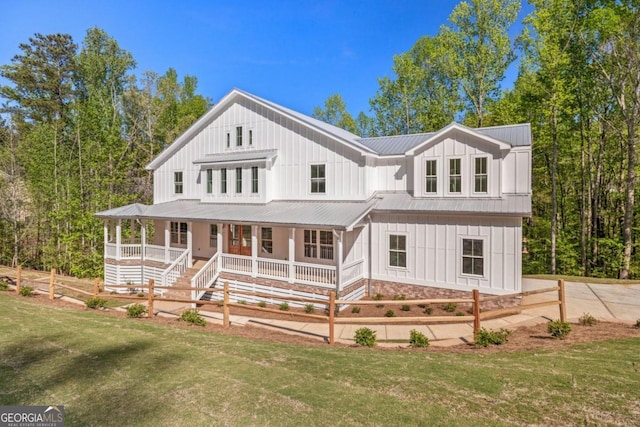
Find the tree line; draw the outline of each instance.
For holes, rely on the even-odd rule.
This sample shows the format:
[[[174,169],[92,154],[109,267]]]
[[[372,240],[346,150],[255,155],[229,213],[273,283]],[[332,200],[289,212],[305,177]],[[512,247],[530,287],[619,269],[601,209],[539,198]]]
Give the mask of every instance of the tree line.
[[[636,256],[639,212],[634,188],[637,180],[636,150],[640,120],[640,13],[636,0],[528,0],[534,10],[523,20],[521,33],[515,37],[508,35],[521,9],[519,0],[469,0],[459,3],[435,36],[422,36],[408,52],[394,56],[390,75],[378,79],[378,90],[369,101],[371,114],[351,115],[341,96],[335,93],[313,111],[313,116],[366,137],[435,131],[455,120],[472,127],[530,122],[533,130],[533,217],[525,220],[523,268],[524,273],[551,273],[628,278],[640,276],[640,259]],[[132,202],[152,203],[152,176],[144,166],[211,106],[210,100],[197,93],[197,78],[186,75],[181,81],[173,68],[161,75],[149,71],[135,76],[136,60],[102,29],[91,28],[79,48],[68,34],[34,35],[8,65],[0,66],[0,75],[11,83],[0,88],[2,118],[0,122],[0,197],[0,262],[43,268],[57,267],[63,272],[80,276],[100,275],[102,267],[102,226],[93,213]],[[501,88],[507,68],[517,59],[520,67],[512,88]]]

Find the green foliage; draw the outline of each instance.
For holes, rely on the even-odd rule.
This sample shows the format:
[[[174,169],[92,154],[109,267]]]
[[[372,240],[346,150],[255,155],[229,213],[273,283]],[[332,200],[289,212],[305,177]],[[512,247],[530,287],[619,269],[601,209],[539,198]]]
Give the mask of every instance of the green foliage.
[[[9,286],[6,280],[0,280],[0,291],[5,291],[9,289]]]
[[[180,321],[185,321],[185,322],[200,326],[205,326],[206,322],[204,318],[200,315],[197,309],[188,309],[182,312],[179,318]]]
[[[247,301],[245,300],[240,300],[239,299],[238,304],[245,305],[247,304]]]
[[[454,303],[447,303],[446,305],[442,306],[442,309],[447,312],[452,313],[456,311],[457,305]]]
[[[410,306],[406,304],[402,305],[401,305],[400,309],[403,311],[410,311]]]
[[[147,308],[143,304],[135,303],[126,307],[127,317],[134,318],[140,318],[146,315],[147,313]]]
[[[347,110],[346,105],[342,97],[338,94],[334,94],[329,96],[325,103],[325,107],[324,109],[318,106],[314,107],[311,117],[318,119],[353,133],[357,132],[355,120]]]
[[[290,308],[288,303],[286,302],[284,302],[279,305],[279,310],[284,311],[288,311]]]
[[[406,300],[406,296],[403,294],[395,294],[393,298],[394,301],[401,301]]]
[[[376,293],[373,298],[373,300],[378,301],[383,300],[383,295],[379,293]]]
[[[314,305],[312,304],[306,304],[304,308],[305,313],[307,313],[309,314],[314,312],[315,310]]]
[[[558,339],[565,339],[569,334],[572,330],[571,324],[567,322],[561,322],[560,320],[556,320],[549,323],[547,328],[552,337]]]
[[[384,308],[384,304],[376,304],[376,308]]]
[[[431,315],[433,312],[433,307],[429,306],[431,305],[426,305],[424,309],[424,313],[428,315]]]
[[[360,313],[361,309],[359,306],[353,306],[351,310],[351,312],[355,314]]]
[[[386,317],[395,317],[395,311],[390,309],[386,311],[384,315]]]
[[[259,301],[257,305],[262,308],[263,308],[267,307],[267,303],[264,301]]]
[[[430,345],[429,340],[422,332],[413,329],[410,331],[409,346],[413,348],[425,348]]]
[[[138,292],[137,295],[138,298],[142,298],[145,297],[145,293],[143,292]]]
[[[475,347],[487,347],[490,345],[500,345],[506,343],[508,339],[512,332],[508,329],[502,328],[498,331],[488,330],[482,327],[475,335]]]
[[[598,320],[593,316],[589,313],[583,313],[583,314],[578,320],[581,325],[588,326],[592,326],[598,323]]]
[[[454,315],[459,316],[463,316],[466,314],[464,313],[460,311],[459,311]]]
[[[29,286],[23,286],[20,288],[19,295],[26,297],[30,297],[34,295],[34,288]]]
[[[107,305],[107,300],[103,298],[95,296],[91,296],[85,303],[87,307],[92,309],[103,308]]]
[[[636,328],[640,328],[640,318],[636,320],[635,326]]]
[[[376,342],[376,332],[366,327],[356,329],[354,339],[357,344],[363,346],[370,347],[374,347]]]

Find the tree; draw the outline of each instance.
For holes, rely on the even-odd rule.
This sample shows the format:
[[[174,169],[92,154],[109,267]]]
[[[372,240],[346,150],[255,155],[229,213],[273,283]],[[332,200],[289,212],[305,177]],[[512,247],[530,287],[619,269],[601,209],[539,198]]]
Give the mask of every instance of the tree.
[[[357,133],[357,127],[356,122],[348,111],[347,112],[346,104],[340,94],[333,94],[328,97],[324,104],[324,109],[317,105],[313,110],[311,117],[318,119],[335,126],[346,130],[353,133]]]

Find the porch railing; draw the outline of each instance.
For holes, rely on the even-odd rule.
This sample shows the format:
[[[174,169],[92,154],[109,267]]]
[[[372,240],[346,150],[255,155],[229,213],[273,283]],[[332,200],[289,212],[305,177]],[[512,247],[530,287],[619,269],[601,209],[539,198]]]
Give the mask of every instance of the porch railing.
[[[222,254],[221,261],[221,266],[222,270],[233,272],[244,273],[252,273],[252,258],[245,256],[229,254]]]
[[[162,286],[169,286],[173,285],[178,278],[190,267],[189,262],[189,258],[190,250],[186,249],[181,256],[176,259],[162,274],[161,278]]]
[[[289,277],[289,265],[288,261],[275,260],[263,258],[257,258],[258,268],[258,275],[263,277],[277,279],[277,280],[288,279]]]
[[[336,266],[326,266],[296,262],[294,263],[295,273],[295,279],[297,282],[314,285],[319,283],[324,284],[336,284]]]
[[[364,259],[361,259],[342,266],[342,275],[341,286],[344,287],[350,285],[364,276]]]
[[[194,276],[191,280],[191,286],[203,290],[199,291],[192,291],[192,300],[198,300],[215,281],[219,275],[219,270],[218,266],[219,262],[219,253],[216,253]]]
[[[138,244],[132,244],[124,243],[120,245],[120,259],[141,259],[142,251],[142,245]],[[145,245],[145,259],[161,262],[165,262],[165,247],[156,245]],[[106,258],[117,259],[117,245],[114,243],[107,243],[104,248]],[[173,262],[181,256],[185,250],[184,248],[175,248],[169,247],[169,262]]]

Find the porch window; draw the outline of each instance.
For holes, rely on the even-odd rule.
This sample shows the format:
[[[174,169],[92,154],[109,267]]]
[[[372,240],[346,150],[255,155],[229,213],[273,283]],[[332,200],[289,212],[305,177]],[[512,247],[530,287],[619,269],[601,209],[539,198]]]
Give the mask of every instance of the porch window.
[[[462,273],[472,275],[483,276],[484,259],[483,254],[483,245],[484,241],[481,239],[463,239],[462,244],[463,248],[462,253]]]
[[[333,258],[333,234],[331,231],[319,230],[321,231],[313,230],[304,230],[304,253],[306,258],[316,258],[332,260]]]
[[[325,164],[319,165],[311,165],[311,193],[326,193],[326,175]]]
[[[262,252],[272,254],[273,252],[273,247],[272,228],[262,227],[261,230],[261,244]]]
[[[320,230],[320,258],[324,259],[333,260],[333,231],[326,231]]]
[[[461,176],[461,159],[458,158],[454,159],[449,159],[449,193],[459,193],[462,191],[461,188],[462,177]]]
[[[174,193],[177,194],[182,194],[183,192],[183,172],[181,171],[178,171],[174,172]]]
[[[304,230],[304,256],[308,258],[317,258],[317,236],[315,230]]]
[[[236,181],[235,191],[238,195],[242,193],[242,168],[239,167],[235,169]]]
[[[207,194],[211,194],[212,192],[213,170],[211,169],[207,169],[206,172],[206,190]]]
[[[220,192],[222,194],[226,194],[227,192],[227,170],[226,168],[222,168],[221,171],[221,178],[220,185],[221,183]]]
[[[407,264],[406,263],[407,248],[406,247],[406,235],[389,235],[389,266],[394,267],[399,267],[406,268]]]
[[[243,129],[241,126],[237,126],[239,127],[236,127],[236,146],[238,146],[239,147],[243,145],[242,139],[243,135]]]
[[[171,222],[170,227],[170,240],[172,244],[187,244],[187,223],[183,222]]]
[[[475,180],[474,191],[477,193],[487,193],[487,180],[488,176],[487,171],[487,157],[476,157],[475,160]]]
[[[251,185],[252,193],[258,193],[259,188],[258,175],[258,167],[255,166],[251,168]]]
[[[210,231],[209,244],[210,248],[217,248],[217,240],[218,228],[217,224],[210,224]]]
[[[426,160],[425,167],[425,176],[426,180],[425,185],[425,193],[437,193],[437,179],[436,160]]]

